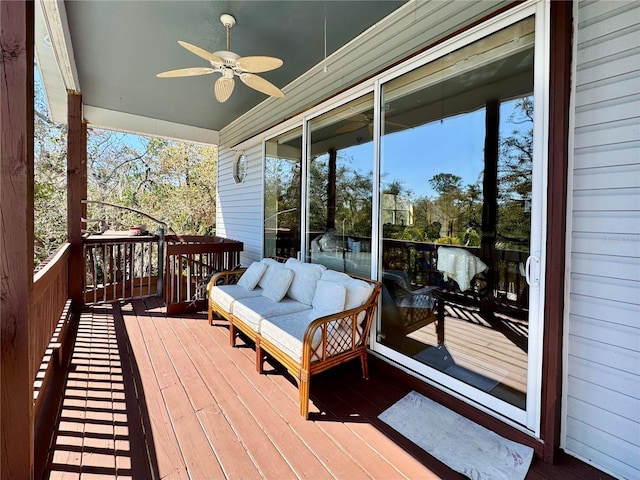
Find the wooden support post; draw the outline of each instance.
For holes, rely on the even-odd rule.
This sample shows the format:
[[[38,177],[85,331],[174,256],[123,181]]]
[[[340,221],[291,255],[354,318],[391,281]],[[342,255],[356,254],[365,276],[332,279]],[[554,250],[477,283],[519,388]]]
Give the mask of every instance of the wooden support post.
[[[82,226],[81,219],[83,211],[82,199],[86,194],[87,167],[86,162],[86,125],[83,121],[82,106],[82,97],[80,93],[70,92],[68,96],[68,139],[67,162],[67,222],[68,240],[71,245],[69,264],[69,296],[72,300],[74,312],[80,310],[84,302],[83,293],[84,259],[82,249]]]
[[[0,440],[1,460],[0,475],[2,479],[30,479],[33,474],[33,381],[30,365],[31,316],[30,312],[33,284],[33,192],[34,132],[33,127],[34,103],[34,2],[2,1],[0,5],[0,36],[2,79],[0,86],[0,296],[1,351],[0,366]]]
[[[486,133],[484,149],[483,198],[481,251],[482,260],[490,266],[485,275],[486,287],[480,292],[481,296],[480,303],[481,309],[487,309],[491,311],[495,302],[493,293],[497,278],[497,262],[495,258],[495,244],[497,236],[498,204],[498,168],[499,146],[499,124],[500,102],[496,100],[491,100],[486,103],[485,112],[485,127]]]
[[[551,16],[549,108],[550,115],[547,208],[546,270],[542,372],[542,405],[541,436],[544,442],[543,460],[548,463],[553,463],[558,456],[560,445],[561,410],[562,400],[563,330],[565,266],[566,246],[568,157],[569,147],[569,126],[572,56],[573,1],[551,3],[550,8]]]
[[[83,147],[82,152],[83,157],[82,159],[82,163],[85,167],[81,169],[82,180],[81,181],[82,188],[82,192],[81,196],[82,200],[87,200],[87,191],[88,185],[87,170],[88,172],[87,163],[87,122],[83,120],[81,128],[81,139]],[[87,204],[82,202],[81,214],[83,218],[87,218]]]
[[[327,194],[327,213],[326,230],[335,229],[336,203],[336,189],[337,167],[337,153],[336,149],[332,147],[328,151],[329,158],[328,163]]]

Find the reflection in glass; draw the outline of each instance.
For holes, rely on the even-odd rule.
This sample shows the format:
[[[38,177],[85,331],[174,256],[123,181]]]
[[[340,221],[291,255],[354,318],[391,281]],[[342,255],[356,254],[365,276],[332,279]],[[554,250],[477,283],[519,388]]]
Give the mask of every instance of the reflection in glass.
[[[524,279],[524,263],[529,255],[532,159],[533,51],[533,19],[527,19],[393,80],[383,86],[381,150],[381,209],[383,302],[377,333],[377,341],[458,381],[488,393],[522,409],[526,407],[528,328],[528,288]]]
[[[265,207],[264,256],[297,257],[301,244],[300,227],[301,205],[301,172],[302,150],[302,129],[301,127],[266,142],[265,178]]]
[[[373,147],[373,94],[369,94],[329,112],[310,121],[310,141],[308,169],[308,230],[306,234],[308,261],[322,264],[332,269],[367,277],[371,274],[372,183]]]

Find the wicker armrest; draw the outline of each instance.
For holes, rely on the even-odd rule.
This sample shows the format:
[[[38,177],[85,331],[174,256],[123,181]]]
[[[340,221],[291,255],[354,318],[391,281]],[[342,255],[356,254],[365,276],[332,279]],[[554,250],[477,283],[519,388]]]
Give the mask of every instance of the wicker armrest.
[[[218,285],[227,285],[236,284],[241,276],[246,270],[246,268],[241,268],[232,270],[219,272],[213,275],[209,281],[207,285],[207,293],[209,294],[212,287]]]
[[[380,289],[378,285],[365,304],[353,309],[322,317],[312,321],[308,326],[303,337],[302,356],[302,369],[309,371],[311,364],[315,362],[325,362],[331,357],[361,349],[366,349],[369,339],[369,334],[377,305]],[[321,333],[321,340],[314,349],[314,339],[319,329]]]

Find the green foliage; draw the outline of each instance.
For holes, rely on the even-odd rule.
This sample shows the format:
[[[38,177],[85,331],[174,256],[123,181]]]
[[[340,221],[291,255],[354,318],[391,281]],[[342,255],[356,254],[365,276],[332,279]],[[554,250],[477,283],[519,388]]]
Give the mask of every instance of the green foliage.
[[[34,263],[36,267],[50,256],[60,245],[66,241],[67,232],[66,223],[66,148],[67,144],[66,127],[52,123],[49,119],[43,91],[41,85],[35,84],[35,90],[34,107],[35,111],[34,120]]]
[[[96,130],[90,132],[90,143],[95,156],[90,156],[89,197],[94,200],[115,204],[139,210],[167,224],[173,232],[184,234],[202,234],[215,232],[215,201],[217,166],[217,147],[205,146],[152,138],[140,138],[140,147],[134,149],[130,142],[120,140],[119,134]],[[149,225],[150,220],[134,213],[106,207],[96,207],[96,214],[107,221],[114,230],[123,230],[134,224],[145,223],[152,232],[162,224]]]
[[[87,150],[88,199],[136,209],[169,225],[175,233],[209,235],[215,233],[215,207],[217,168],[217,147],[150,138],[97,129],[88,129]],[[66,241],[67,234],[66,217],[66,152],[67,144],[66,127],[52,123],[49,119],[42,85],[35,83],[34,160],[34,258],[36,266],[51,255],[57,247]],[[105,220],[111,230],[125,230],[135,224],[145,224],[152,233],[160,225],[141,215],[119,208],[93,204],[88,204],[87,216],[91,221],[82,227],[95,232],[100,219]]]
[[[456,245],[461,245],[460,239],[458,237],[450,236],[444,236],[446,237],[441,237],[437,239],[436,239],[435,243],[439,244]]]

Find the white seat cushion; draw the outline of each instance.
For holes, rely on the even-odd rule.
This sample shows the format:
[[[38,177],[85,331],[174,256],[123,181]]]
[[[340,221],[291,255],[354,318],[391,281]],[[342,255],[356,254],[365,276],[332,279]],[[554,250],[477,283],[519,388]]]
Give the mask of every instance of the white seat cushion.
[[[294,360],[300,363],[302,358],[302,342],[306,329],[311,322],[304,312],[269,318],[262,321],[260,335]],[[321,339],[321,330],[318,328],[312,342],[312,351],[319,346]],[[329,355],[333,355],[346,350],[348,342],[341,342],[346,347],[339,350],[335,346],[326,353]],[[334,330],[338,332],[339,338],[344,338],[345,332],[339,328]],[[322,359],[318,354],[312,354],[311,362]]]
[[[241,286],[235,284],[233,285],[225,285],[213,286],[210,291],[210,300],[218,304],[221,308],[230,313],[232,312],[233,304],[237,299],[241,299],[261,296],[262,291],[259,287],[253,290],[248,290]]]
[[[311,307],[296,301],[289,298],[284,298],[280,303],[263,296],[249,298],[240,299],[233,303],[233,315],[241,320],[257,332],[261,332],[261,323],[263,319],[273,317],[294,313],[310,311]],[[303,313],[303,317],[307,314]]]
[[[285,267],[293,270],[295,275],[287,293],[287,296],[302,303],[311,305],[318,280],[321,278],[323,271],[327,268],[318,264],[305,263],[293,258],[289,258],[285,263]]]

